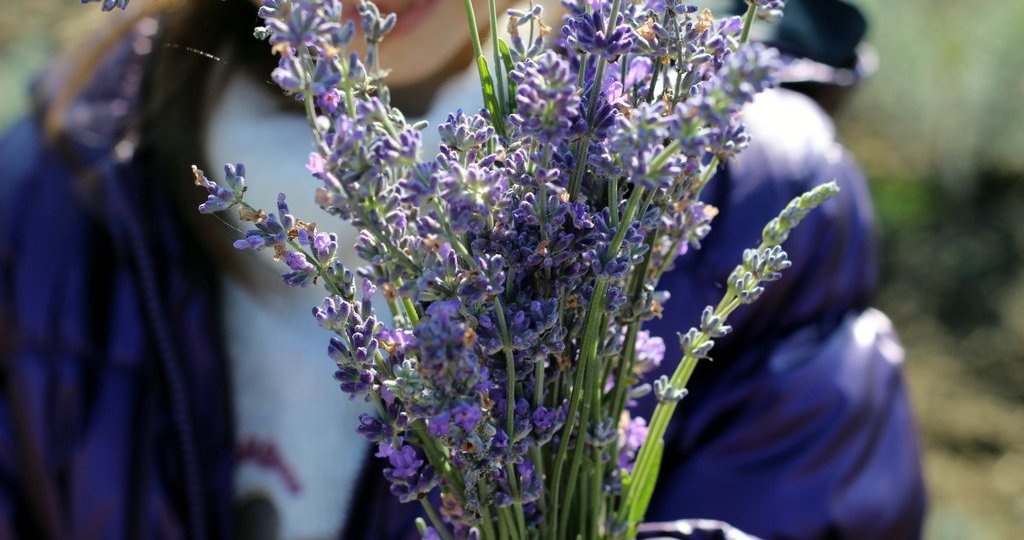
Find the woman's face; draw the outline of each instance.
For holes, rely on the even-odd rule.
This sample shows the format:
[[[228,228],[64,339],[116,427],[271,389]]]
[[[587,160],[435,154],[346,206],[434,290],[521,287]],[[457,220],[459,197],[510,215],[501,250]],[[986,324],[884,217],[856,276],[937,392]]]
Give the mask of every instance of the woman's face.
[[[376,4],[382,13],[395,13],[398,17],[397,26],[384,40],[380,47],[381,65],[391,70],[387,83],[394,88],[414,85],[435,77],[451,65],[456,56],[465,51],[470,41],[463,2],[459,0],[375,0]],[[358,50],[362,41],[358,31],[358,6],[361,0],[344,0],[345,15],[356,22],[357,34],[352,45]],[[473,0],[477,22],[481,32],[485,32],[488,26],[487,0]],[[504,10],[514,0],[497,0],[499,14],[503,14]],[[258,6],[262,0],[251,0]]]
[[[455,57],[466,50],[470,42],[463,2],[458,0],[377,0],[376,3],[382,13],[395,13],[398,17],[396,28],[383,41],[380,48],[381,64],[392,71],[387,80],[391,87],[409,86],[434,77],[451,64]],[[488,27],[487,0],[473,0],[478,27],[483,33]],[[355,15],[359,0],[347,0],[345,7],[350,15]],[[499,0],[499,14],[509,0]]]

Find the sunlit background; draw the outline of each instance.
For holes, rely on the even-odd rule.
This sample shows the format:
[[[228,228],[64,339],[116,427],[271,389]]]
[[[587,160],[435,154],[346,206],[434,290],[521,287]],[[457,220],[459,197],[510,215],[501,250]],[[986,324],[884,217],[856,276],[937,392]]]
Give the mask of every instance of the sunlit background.
[[[877,303],[894,319],[907,348],[906,367],[926,453],[925,462],[932,501],[927,537],[937,539],[1010,539],[1024,536],[1024,273],[1024,56],[1024,2],[1017,0],[902,0],[859,0],[872,24],[870,42],[880,51],[881,67],[840,116],[839,128],[845,141],[862,162],[870,178],[884,241],[883,287]]]
[[[878,74],[862,86],[838,118],[842,138],[862,162],[871,180],[884,244],[883,286],[876,303],[894,319],[907,348],[906,366],[924,447],[932,503],[926,536],[931,539],[1009,539],[1024,536],[1024,272],[1024,114],[1024,3],[1019,0],[858,0],[872,24],[870,39],[882,58]],[[0,1],[0,130],[23,113],[29,101],[25,88],[31,78],[61,46],[73,41],[105,21],[95,5],[82,6],[75,0]]]

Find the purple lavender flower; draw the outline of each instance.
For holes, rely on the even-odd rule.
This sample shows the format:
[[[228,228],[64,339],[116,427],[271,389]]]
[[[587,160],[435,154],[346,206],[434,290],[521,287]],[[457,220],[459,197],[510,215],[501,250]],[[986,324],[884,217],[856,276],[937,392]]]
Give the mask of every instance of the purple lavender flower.
[[[421,500],[441,486],[441,515],[452,531],[427,530],[469,538],[500,509],[534,534],[552,523],[552,502],[542,500],[557,477],[564,497],[568,475],[593,474],[603,501],[616,501],[649,427],[624,413],[639,393],[652,387],[636,380],[662,362],[665,344],[637,327],[658,313],[666,296],[655,291],[656,277],[706,235],[715,210],[699,201],[699,189],[718,163],[738,153],[748,142],[739,113],[755,94],[773,84],[773,53],[757,46],[741,46],[742,19],[718,20],[678,1],[569,0],[560,49],[545,52],[540,8],[509,12],[510,45],[490,68],[506,99],[496,108],[470,115],[457,110],[437,127],[442,146],[430,160],[421,159],[421,124],[411,125],[391,104],[377,47],[396,22],[367,1],[359,5],[359,18],[367,44],[364,55],[346,49],[355,28],[341,19],[342,0],[264,0],[260,13],[267,25],[261,31],[281,59],[271,78],[305,104],[316,143],[306,166],[318,183],[316,202],[329,214],[348,220],[359,230],[356,251],[367,265],[350,271],[338,258],[338,237],[292,215],[282,194],[275,213],[265,214],[244,202],[244,167],[227,167],[224,187],[196,172],[196,183],[208,191],[203,213],[236,207],[253,228],[235,245],[239,249],[270,249],[287,270],[282,279],[290,285],[323,285],[329,294],[312,312],[318,324],[334,334],[326,346],[340,389],[374,403],[378,415],[361,417],[358,431],[375,444],[392,492],[403,502]],[[728,290],[742,302],[751,301],[789,262],[776,246],[744,253],[743,265],[729,278]],[[728,328],[720,314],[705,311],[699,328],[680,336],[685,353],[700,358]],[[765,243],[781,241],[813,201],[789,209],[765,231]],[[538,468],[555,464],[555,448],[582,454],[595,469],[584,472],[575,457],[542,475]],[[653,383],[659,401],[670,403],[686,393],[665,377]],[[387,300],[394,327],[381,325],[369,298],[379,294]],[[779,8],[779,0],[751,0],[761,11]],[[628,525],[613,520],[608,530],[628,532]],[[635,347],[624,347],[624,336],[636,335]],[[632,365],[623,357],[626,350],[636,351]],[[593,509],[619,516],[617,507]],[[355,274],[364,279],[357,293]]]
[[[519,64],[508,76],[517,84],[516,105],[516,113],[510,116],[510,121],[522,135],[534,137],[546,143],[575,136],[580,133],[580,100],[576,92],[575,79],[567,60],[550,51],[533,60],[527,60]]]
[[[618,467],[631,470],[637,452],[646,440],[648,433],[647,421],[639,417],[630,418],[624,415],[619,427],[619,445],[620,449],[618,459]]]
[[[407,445],[402,445],[398,450],[389,451],[387,458],[390,466],[383,469],[384,476],[390,482],[390,491],[402,502],[410,502],[424,497],[438,485],[438,479],[432,467],[428,465],[424,466],[424,462],[414,447]]]
[[[211,181],[206,177],[204,172],[193,165],[192,169],[196,185],[205,188],[208,193],[207,201],[198,207],[201,214],[213,213],[225,210],[240,203],[245,189],[245,172],[244,165],[240,163],[235,165],[229,164],[224,166],[226,187]]]
[[[289,2],[277,0],[265,0],[259,11],[267,26],[258,30],[258,35],[267,35],[276,52],[281,55],[278,66],[272,74],[272,79],[287,92],[299,93],[304,89],[314,95],[315,99],[333,109],[337,106],[329,100],[322,100],[321,96],[330,95],[341,80],[341,66],[336,58],[336,52],[345,48],[354,36],[354,26],[352,22],[341,24],[342,0],[296,0]],[[304,61],[313,65],[313,71],[306,73]],[[310,48],[320,52],[312,58],[309,54]]]
[[[509,22],[506,28],[511,38],[511,46],[510,51],[513,61],[518,62],[538,56],[543,50],[545,43],[546,27],[541,16],[544,8],[541,4],[534,4],[528,12],[515,9],[510,9],[506,12],[509,17]],[[523,39],[520,28],[526,25],[530,25],[530,32],[535,38],[528,44]],[[533,32],[536,26],[540,27],[541,31]]]
[[[606,16],[601,9],[595,9],[590,13],[579,13],[568,19],[562,30],[562,36],[568,46],[579,53],[587,53],[613,60],[630,49],[633,43],[634,32],[620,15],[609,32],[607,26]]]
[[[447,205],[447,217],[451,230],[456,233],[471,231],[478,232],[488,226],[491,212],[502,204],[501,199],[507,188],[507,181],[498,169],[482,167],[472,163],[465,168],[457,163],[449,163],[447,169],[438,170],[436,182],[440,197]]]
[[[430,417],[428,421],[428,433],[434,437],[445,437],[450,436],[452,426],[451,423],[451,415],[449,411],[444,411]]]
[[[334,59],[319,58],[315,63],[313,72],[309,76],[309,89],[317,96],[323,96],[331,92],[340,81],[342,77],[340,64]]]
[[[373,416],[366,414],[360,416],[360,422],[357,431],[372,442],[381,442],[392,439],[392,431],[390,426],[379,419]]]
[[[246,236],[233,244],[236,249],[250,249],[259,250],[269,247],[273,248],[282,252],[287,241],[287,230],[278,220],[275,214],[268,214],[265,218],[255,224],[255,228],[246,232]]]
[[[286,4],[287,8],[274,10],[273,16],[266,18],[267,27],[271,32],[270,42],[275,45],[286,44],[294,49],[314,45],[321,34],[323,21],[317,8],[316,3],[307,1],[294,1]]]
[[[461,403],[451,410],[452,421],[464,431],[469,432],[473,431],[477,424],[482,419],[482,414],[478,406],[467,403]]]
[[[444,122],[437,127],[440,135],[442,144],[457,152],[465,152],[482,146],[493,139],[495,131],[489,120],[480,114],[466,116],[461,109],[449,114]]]
[[[532,414],[531,419],[533,426],[533,435],[537,444],[542,445],[550,441],[561,428],[564,423],[567,411],[568,403],[566,402],[562,406],[555,409],[550,409],[543,406],[537,407]]]
[[[283,259],[286,265],[293,270],[299,272],[306,272],[315,271],[315,267],[307,260],[306,256],[301,253],[293,251],[289,251],[284,255]]]
[[[635,362],[633,367],[634,373],[642,375],[651,371],[660,366],[665,353],[665,345],[663,339],[657,336],[651,336],[647,330],[642,330],[637,333],[636,347],[635,345],[636,357]]]
[[[322,304],[313,309],[313,316],[321,327],[335,333],[338,337],[331,338],[327,351],[338,367],[334,377],[346,393],[364,396],[378,384],[378,355],[383,350],[388,351],[395,361],[401,361],[401,352],[395,344],[395,340],[404,340],[401,332],[387,331],[377,322],[368,306],[368,294],[364,292],[365,300],[356,305],[350,291],[344,291],[351,296],[346,298],[336,295],[325,298]]]
[[[664,105],[659,102],[652,104],[643,103],[635,109],[629,117],[620,116],[608,142],[609,151],[616,156],[620,173],[634,183],[653,189],[670,186],[681,173],[683,159],[680,155],[661,156],[670,135],[669,129],[671,124],[665,113]]]
[[[418,472],[420,467],[424,464],[423,460],[419,458],[415,449],[412,446],[404,445],[399,449],[389,453],[388,460],[391,465],[391,469],[385,469],[387,474],[394,478],[410,478],[415,476]]]
[[[779,65],[779,56],[777,50],[758,43],[753,43],[740,47],[734,54],[730,55],[712,85],[708,88],[708,93],[719,91],[723,93],[725,98],[732,100],[736,107],[741,107],[752,100],[755,95],[777,84],[776,72]]]
[[[363,32],[366,37],[367,42],[372,44],[379,43],[384,37],[388,33],[393,29],[397,21],[397,17],[393,12],[386,16],[382,17],[379,10],[375,4],[371,2],[361,2],[358,8]]]

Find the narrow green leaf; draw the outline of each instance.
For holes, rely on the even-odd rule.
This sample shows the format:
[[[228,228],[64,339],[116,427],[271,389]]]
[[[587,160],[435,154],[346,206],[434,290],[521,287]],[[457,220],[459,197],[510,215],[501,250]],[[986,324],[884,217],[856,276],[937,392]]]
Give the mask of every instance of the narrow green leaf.
[[[493,80],[485,57],[482,55],[477,58],[477,64],[482,84],[482,89],[484,105],[490,114],[492,123],[499,134],[504,138],[505,132],[503,119],[500,113]]]
[[[649,505],[656,483],[664,450],[664,441],[659,439],[653,449],[654,453],[652,457],[652,464],[654,465],[647,470],[646,478],[638,479],[638,483],[634,485],[634,489],[639,488],[642,490],[639,494],[636,505],[630,509],[629,522],[635,524],[640,522],[643,518]]]
[[[514,63],[512,59],[509,47],[500,37],[498,40],[498,46],[501,58],[505,68],[506,75],[512,72],[514,68]],[[515,100],[515,95],[517,87],[516,83],[512,81],[509,77],[506,77],[508,90],[507,95],[508,105],[507,109],[510,114],[515,112],[516,105]]]

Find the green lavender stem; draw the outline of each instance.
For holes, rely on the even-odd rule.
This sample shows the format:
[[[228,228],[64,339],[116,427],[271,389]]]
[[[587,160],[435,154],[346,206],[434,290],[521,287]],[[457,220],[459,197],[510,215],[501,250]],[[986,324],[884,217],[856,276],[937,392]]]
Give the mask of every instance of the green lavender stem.
[[[650,422],[648,436],[637,457],[633,472],[627,477],[624,487],[624,502],[621,507],[619,518],[630,523],[629,536],[636,535],[636,525],[643,516],[648,506],[656,480],[664,443],[664,435],[672,415],[677,405],[677,401],[667,400],[658,402]],[[839,192],[834,181],[816,187],[792,200],[781,213],[767,224],[762,232],[762,241],[757,251],[763,253],[785,241],[791,230],[811,211]],[[706,332],[700,331],[668,381],[671,388],[684,389],[700,358],[691,352],[710,342],[711,338]],[[725,321],[732,312],[743,303],[739,291],[731,281],[726,292],[714,311],[714,315]],[[741,265],[734,274],[750,270]]]
[[[567,513],[570,506],[568,499],[564,501],[560,498],[562,478],[568,451],[568,446],[584,392],[584,378],[589,367],[589,359],[581,348],[579,361],[577,365],[569,400],[569,408],[565,425],[560,436],[559,446],[553,466],[552,500],[562,505],[561,512],[555,511],[550,512],[549,518],[552,522],[548,532],[562,531],[559,521],[568,519],[558,514]],[[581,344],[585,345],[590,342],[596,342],[596,328],[597,310],[603,310],[604,299],[608,280],[599,279],[596,285],[586,319],[585,329]],[[582,437],[578,436],[577,444],[583,444]],[[585,425],[581,417],[580,422],[581,428]],[[564,531],[559,537],[564,539]]]
[[[607,61],[602,55],[598,60],[594,83],[588,103],[586,117],[588,128],[588,134],[578,143],[575,159],[576,166],[569,184],[569,195],[571,200],[576,200],[581,186],[583,173],[586,167],[587,156],[589,152],[589,136],[590,130],[593,126],[593,121],[596,111]],[[613,0],[610,15],[606,29],[606,35],[610,35],[615,27],[615,23],[621,8],[621,0]],[[580,69],[581,76],[584,70]]]
[[[451,534],[441,520],[433,506],[427,499],[419,499],[422,505],[435,530],[439,533],[444,540],[454,540]]]
[[[746,43],[749,39],[750,30],[756,15],[757,8],[753,3],[749,3],[747,11],[744,13],[743,18],[744,23],[740,38],[740,43]]]
[[[502,117],[508,113],[503,72],[503,67],[498,36],[497,13],[496,0],[489,0],[488,11],[489,9],[490,35],[493,49],[494,69],[494,75],[496,82],[496,86],[498,109]]]
[[[490,112],[492,124],[499,135],[505,136],[503,119],[495,90],[495,81],[490,73],[484,56],[472,0],[463,0],[464,9],[467,17],[471,41],[478,70],[484,104]],[[500,71],[500,64],[494,67]]]
[[[630,374],[635,361],[636,345],[636,338],[642,322],[637,319],[628,325],[623,350],[615,377],[615,386],[609,416],[618,420],[625,408],[626,396],[629,385],[626,381]],[[657,239],[658,231],[654,230],[647,239],[648,252],[640,266],[635,271],[631,285],[631,299],[635,302],[639,299],[646,283],[657,283],[659,276],[654,276],[648,281],[647,276]]]
[[[470,34],[470,37],[474,52],[474,57],[478,58],[483,55],[481,42],[476,20],[474,8],[471,0],[463,0],[463,3],[467,17]]]
[[[603,277],[598,280],[587,315],[575,380],[570,399],[570,408],[566,427],[563,431],[555,464],[554,500],[559,501],[560,481],[576,411],[582,406],[579,422],[580,432],[577,436],[576,448],[570,464],[570,472],[565,495],[566,502],[572,499],[585,445],[583,429],[588,426],[593,403],[589,396],[601,383],[597,377],[601,367],[595,364],[600,328],[604,313],[604,304],[608,283],[608,279]],[[604,261],[606,263],[616,256],[627,231],[635,220],[640,203],[645,194],[645,188],[637,185],[631,194],[620,226],[610,245]],[[568,512],[572,505],[562,504],[561,515],[557,519],[560,527],[553,529],[559,531],[559,537],[564,538],[568,520]]]

